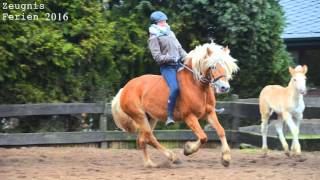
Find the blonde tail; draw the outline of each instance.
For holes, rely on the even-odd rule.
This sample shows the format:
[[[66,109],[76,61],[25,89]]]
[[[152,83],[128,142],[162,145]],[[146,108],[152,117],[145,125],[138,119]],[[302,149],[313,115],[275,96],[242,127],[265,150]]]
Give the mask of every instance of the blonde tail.
[[[112,103],[112,111],[113,119],[115,123],[117,126],[118,127],[124,131],[131,132],[136,132],[137,128],[136,123],[135,125],[134,120],[123,111],[120,105],[120,100],[121,94],[123,89],[120,89],[116,96],[113,98]]]

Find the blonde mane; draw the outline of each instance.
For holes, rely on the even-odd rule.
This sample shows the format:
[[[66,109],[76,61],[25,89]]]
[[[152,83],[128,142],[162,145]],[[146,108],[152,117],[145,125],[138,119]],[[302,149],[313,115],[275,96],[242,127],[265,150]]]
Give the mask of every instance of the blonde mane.
[[[208,68],[215,66],[218,63],[225,69],[227,78],[230,79],[232,78],[232,74],[238,71],[240,69],[239,68],[236,63],[238,61],[229,55],[229,51],[228,49],[224,49],[223,47],[212,42],[213,43],[208,43],[198,46],[188,54],[186,59],[189,61],[191,60],[192,64],[192,68],[194,72],[195,76],[195,78],[199,80],[204,73],[208,70]],[[208,48],[212,53],[209,58],[208,55]]]

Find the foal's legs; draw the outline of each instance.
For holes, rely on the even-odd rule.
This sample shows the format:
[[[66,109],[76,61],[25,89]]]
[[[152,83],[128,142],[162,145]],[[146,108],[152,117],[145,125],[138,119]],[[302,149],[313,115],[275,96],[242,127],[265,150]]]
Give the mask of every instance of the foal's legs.
[[[278,119],[275,123],[276,130],[277,132],[281,143],[286,155],[288,156],[290,155],[288,145],[283,132],[283,122],[281,118],[281,115],[278,115]]]
[[[184,153],[186,156],[194,153],[198,151],[201,145],[207,142],[207,136],[201,127],[196,116],[192,114],[188,115],[185,120],[186,123],[195,134],[198,138],[198,140],[194,142],[187,142],[185,145],[184,149]]]
[[[222,164],[225,166],[229,166],[231,160],[230,149],[225,136],[225,132],[224,129],[219,122],[219,121],[215,112],[211,112],[208,116],[208,122],[215,128],[218,135],[220,139],[222,146],[221,148],[222,152]]]
[[[268,126],[268,122],[271,112],[270,108],[268,108],[266,104],[261,104],[259,105],[261,117],[261,126],[262,142],[262,151],[263,151],[266,156],[268,152],[267,140]]]
[[[301,121],[303,117],[302,111],[301,113],[299,112],[297,112],[293,114],[293,118],[296,120],[296,124],[298,131],[296,139],[293,139],[291,147],[291,151],[293,152],[293,155],[301,155],[301,147],[299,141],[299,133]]]
[[[261,125],[262,141],[262,151],[263,151],[266,156],[268,152],[267,138],[268,130],[268,120],[269,116],[268,118],[266,117],[262,117],[261,122],[262,120]]]
[[[298,127],[296,126],[294,122],[290,113],[286,112],[284,112],[283,115],[283,117],[286,122],[287,123],[292,134],[293,138],[291,146],[291,150],[294,156],[295,155],[300,155],[301,153],[301,148],[300,146],[298,137],[299,131]]]

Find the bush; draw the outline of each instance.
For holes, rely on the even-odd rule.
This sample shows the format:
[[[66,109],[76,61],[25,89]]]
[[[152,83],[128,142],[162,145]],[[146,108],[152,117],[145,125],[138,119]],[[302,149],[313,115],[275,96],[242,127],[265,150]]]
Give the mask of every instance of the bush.
[[[45,6],[45,10],[40,11],[32,10],[26,10],[24,14],[36,14],[40,17],[39,20],[29,21],[1,21],[0,49],[1,53],[0,60],[0,81],[1,85],[0,94],[0,103],[54,102],[91,101],[98,98],[102,100],[106,98],[108,94],[108,88],[112,88],[112,82],[116,81],[120,78],[120,74],[117,68],[115,68],[115,59],[113,55],[113,50],[116,46],[116,42],[114,34],[114,27],[115,23],[111,22],[106,19],[107,15],[101,4],[96,1],[91,2],[87,1],[73,1],[67,3],[47,0],[42,2]],[[46,21],[44,13],[61,13],[67,12],[69,19],[66,21]],[[22,10],[7,10],[1,9],[1,11],[11,14],[21,14]],[[7,3],[12,3],[16,1],[10,1]]]
[[[195,46],[209,41],[209,38],[214,38],[216,43],[229,46],[232,56],[239,60],[240,71],[232,82],[233,92],[239,94],[241,98],[252,97],[256,97],[262,88],[268,84],[287,84],[289,76],[287,70],[288,66],[292,64],[292,59],[286,51],[283,41],[280,37],[284,26],[283,13],[277,1],[262,1],[258,0],[248,1],[243,0],[237,1],[212,1],[204,0],[192,1],[182,0],[178,2],[165,0],[163,1],[133,1],[120,3],[120,4],[109,2],[111,14],[115,13],[114,20],[118,17],[129,19],[130,24],[122,23],[121,27],[130,31],[132,29],[131,24],[139,24],[139,26],[135,26],[134,32],[139,31],[147,31],[149,24],[149,16],[153,10],[162,10],[168,15],[169,19],[168,21],[184,48],[188,51],[192,50]],[[133,66],[138,69],[146,67],[150,64],[154,64],[149,52],[145,50],[148,36],[139,36],[143,39],[135,42],[146,55],[140,57],[145,59],[145,66],[141,65],[141,58],[133,60],[139,66]],[[132,75],[126,77],[133,77],[141,72]],[[156,69],[153,73],[157,73]]]

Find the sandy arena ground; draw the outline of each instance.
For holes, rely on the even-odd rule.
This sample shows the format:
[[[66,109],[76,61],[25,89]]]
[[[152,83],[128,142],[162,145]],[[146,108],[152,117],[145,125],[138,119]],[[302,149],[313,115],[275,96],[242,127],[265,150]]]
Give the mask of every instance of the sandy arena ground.
[[[280,151],[271,151],[268,157],[264,158],[259,150],[244,150],[232,149],[232,161],[230,167],[226,168],[221,165],[220,160],[220,149],[201,149],[195,154],[187,157],[183,155],[182,149],[176,149],[172,150],[182,159],[182,164],[176,165],[165,163],[163,155],[151,148],[152,157],[154,161],[163,165],[159,168],[144,168],[142,164],[142,153],[137,150],[115,149],[81,148],[59,147],[61,148],[49,147],[31,147],[33,148],[5,149],[0,147],[0,180],[26,179],[39,180],[51,180],[55,179],[72,180],[110,180],[121,179],[140,180],[144,179],[157,180],[167,179],[174,180],[178,179],[185,180],[195,179],[196,180],[204,180],[208,179],[213,180],[253,180],[257,179],[288,180],[298,180],[302,179],[309,180],[320,180],[320,152],[303,152],[302,158],[288,158]]]

